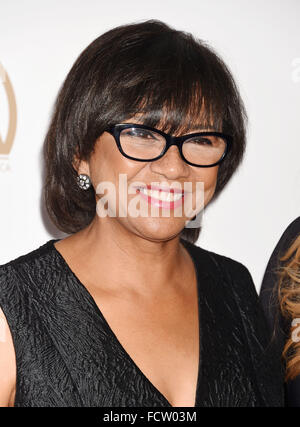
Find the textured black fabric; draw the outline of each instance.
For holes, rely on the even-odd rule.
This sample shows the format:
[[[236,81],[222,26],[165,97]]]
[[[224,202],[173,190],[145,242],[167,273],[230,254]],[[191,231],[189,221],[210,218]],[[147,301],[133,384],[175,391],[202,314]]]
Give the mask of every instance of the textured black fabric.
[[[280,355],[290,332],[290,323],[281,314],[277,295],[278,281],[278,271],[282,265],[279,259],[287,250],[300,233],[300,217],[298,217],[287,227],[278,242],[271,256],[266,268],[262,283],[259,297],[268,321],[273,345],[279,349]],[[286,384],[285,397],[286,405],[300,407],[300,376],[294,380],[290,381]]]
[[[133,361],[117,339],[88,291],[70,269],[62,256],[52,244],[59,239],[51,239],[38,249],[0,266],[0,304],[5,314],[13,336],[17,365],[17,381],[15,406],[35,407],[40,406],[145,407],[171,407],[170,403],[152,384]],[[192,258],[196,269],[199,313],[200,347],[199,371],[196,396],[196,406],[283,406],[283,398],[281,365],[268,348],[268,329],[250,273],[242,264],[229,258],[203,249],[181,239]]]

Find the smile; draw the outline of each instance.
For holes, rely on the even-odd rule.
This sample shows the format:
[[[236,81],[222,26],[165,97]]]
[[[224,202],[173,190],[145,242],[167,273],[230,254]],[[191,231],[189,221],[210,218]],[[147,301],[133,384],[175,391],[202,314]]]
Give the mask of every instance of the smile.
[[[139,187],[135,192],[139,193],[142,199],[147,201],[150,204],[159,207],[170,209],[174,209],[183,204],[184,196],[182,192],[178,193],[178,192],[167,191],[151,190],[143,187]]]

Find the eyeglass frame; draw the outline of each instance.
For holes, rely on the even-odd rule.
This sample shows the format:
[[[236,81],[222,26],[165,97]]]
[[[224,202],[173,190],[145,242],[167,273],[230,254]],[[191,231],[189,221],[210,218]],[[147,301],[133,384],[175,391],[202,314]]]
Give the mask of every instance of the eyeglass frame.
[[[164,132],[158,129],[147,126],[142,124],[126,123],[120,123],[110,126],[106,131],[113,136],[115,140],[119,150],[123,156],[129,159],[144,162],[155,161],[162,157],[172,145],[176,145],[178,147],[181,158],[188,164],[192,166],[199,167],[213,167],[220,164],[228,153],[232,142],[232,137],[229,135],[221,132],[213,131],[206,131],[187,134],[180,136],[176,137],[170,134]],[[165,147],[162,153],[158,156],[152,159],[140,159],[132,157],[126,154],[123,150],[120,141],[120,134],[122,130],[127,129],[131,127],[140,128],[152,131],[157,133],[164,137],[166,141]],[[215,136],[223,138],[226,144],[226,147],[223,154],[220,159],[216,162],[210,165],[199,165],[188,161],[184,156],[182,150],[182,146],[185,140],[189,139],[197,136]]]

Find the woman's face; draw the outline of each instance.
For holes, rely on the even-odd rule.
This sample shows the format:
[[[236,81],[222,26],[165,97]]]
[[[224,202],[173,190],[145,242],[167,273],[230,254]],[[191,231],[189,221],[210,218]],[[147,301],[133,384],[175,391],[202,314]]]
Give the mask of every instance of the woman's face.
[[[218,166],[206,168],[191,166],[182,160],[178,148],[172,145],[162,158],[151,162],[141,162],[124,157],[120,152],[113,136],[105,131],[97,140],[92,154],[89,161],[81,161],[77,170],[80,173],[88,174],[97,193],[97,186],[102,183],[109,183],[110,187],[104,186],[107,190],[100,189],[102,194],[96,195],[97,203],[97,220],[114,221],[131,232],[150,240],[167,240],[179,234],[186,225],[186,221],[192,218],[208,204],[214,193],[217,181]],[[187,189],[182,200],[173,204],[169,202],[163,203],[164,207],[155,198],[166,199],[158,193],[150,193],[154,197],[142,195],[134,185],[154,185],[167,188],[171,186],[181,190]],[[99,211],[105,207],[107,213],[104,219],[99,216]],[[135,117],[121,122],[139,123]],[[127,200],[123,195],[127,191]],[[172,200],[172,192],[168,197]],[[137,216],[136,212],[143,213]]]

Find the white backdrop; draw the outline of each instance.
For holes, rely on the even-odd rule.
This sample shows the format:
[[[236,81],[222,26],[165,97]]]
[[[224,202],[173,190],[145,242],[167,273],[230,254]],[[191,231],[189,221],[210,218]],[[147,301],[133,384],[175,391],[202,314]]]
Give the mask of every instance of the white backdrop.
[[[242,262],[248,267],[259,291],[265,267],[273,248],[287,225],[300,214],[300,122],[299,118],[300,96],[300,0],[189,0],[135,0],[84,0],[1,0],[0,7],[0,75],[0,135],[4,143],[10,118],[5,86],[1,81],[5,80],[4,68],[14,88],[17,108],[17,126],[13,145],[8,156],[0,158],[0,265],[32,250],[52,238],[63,237],[49,222],[43,208],[41,198],[42,177],[41,168],[41,150],[55,96],[67,73],[80,52],[93,40],[105,31],[118,25],[154,18],[164,21],[177,29],[191,32],[196,36],[207,41],[221,55],[232,71],[239,85],[249,116],[248,146],[242,166],[217,200],[205,209],[203,226],[198,245]]]

